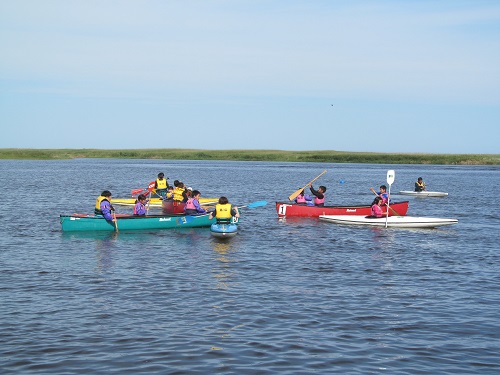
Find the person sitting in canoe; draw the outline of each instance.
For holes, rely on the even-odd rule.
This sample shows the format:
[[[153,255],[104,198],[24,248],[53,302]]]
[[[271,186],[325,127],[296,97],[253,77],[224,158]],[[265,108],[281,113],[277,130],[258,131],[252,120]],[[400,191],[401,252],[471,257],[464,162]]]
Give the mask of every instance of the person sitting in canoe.
[[[231,222],[233,216],[237,218],[240,218],[239,212],[237,207],[233,207],[228,201],[227,197],[221,196],[219,199],[218,204],[216,204],[215,210],[210,212],[209,218],[211,219],[215,217],[218,224],[226,224]]]
[[[94,211],[95,215],[102,215],[106,220],[111,221],[116,221],[111,212],[115,210],[111,204],[111,197],[112,195],[110,191],[106,190],[101,193],[101,194],[96,200],[95,209]]]
[[[145,205],[147,201],[146,197],[144,194],[140,194],[137,198],[134,208],[134,215],[137,216],[145,216],[147,212],[147,209]]]
[[[188,197],[186,195],[184,182],[178,181],[176,186],[174,181],[174,185],[175,185],[174,191],[174,195],[173,199],[176,201],[182,202],[186,202]]]
[[[372,201],[371,210],[371,217],[383,217],[383,212],[381,206],[383,204],[383,200],[380,196],[376,196],[378,197],[375,197],[373,203]]]
[[[185,206],[185,213],[188,215],[195,215],[206,214],[207,212],[205,209],[200,206],[199,200],[201,193],[197,190],[193,190],[192,192],[192,196],[188,198],[188,199]]]
[[[165,196],[164,200],[169,201],[173,201],[174,197],[174,188],[171,184],[167,189],[167,192]]]
[[[315,190],[312,185],[312,183],[309,184],[309,185],[311,193],[315,196],[314,201],[314,205],[319,207],[323,207],[324,205],[325,197],[324,193],[326,192],[327,188],[324,186],[319,186],[318,190]]]
[[[157,177],[157,178],[155,182],[156,195],[157,195],[162,199],[164,199],[168,188],[169,187],[168,182],[167,183],[168,178],[164,178],[164,173],[160,172]]]
[[[418,192],[424,191],[426,190],[426,186],[424,181],[423,181],[422,177],[418,177],[417,183],[416,181],[415,184],[415,190],[413,191]]]
[[[304,193],[304,190],[302,190],[300,194],[295,198],[295,203],[303,205],[305,204],[308,205],[314,205],[314,203],[312,201],[312,197]]]
[[[387,188],[386,185],[381,185],[380,187],[380,191],[377,193],[380,198],[381,196],[382,201],[383,201],[382,203],[386,205],[389,200],[390,202],[390,198],[387,192]]]

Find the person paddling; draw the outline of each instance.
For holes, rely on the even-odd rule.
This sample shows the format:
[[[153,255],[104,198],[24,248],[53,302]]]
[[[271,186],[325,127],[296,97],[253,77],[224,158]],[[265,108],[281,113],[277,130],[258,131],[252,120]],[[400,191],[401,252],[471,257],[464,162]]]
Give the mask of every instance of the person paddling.
[[[380,187],[380,191],[377,193],[381,198],[383,202],[381,203],[386,204],[390,199],[388,192],[387,194],[387,189],[386,185],[381,185]]]
[[[415,190],[413,191],[418,192],[424,191],[426,190],[426,186],[424,181],[423,181],[422,177],[418,177],[417,183],[416,181],[415,184]]]
[[[165,178],[164,174],[165,173],[162,172],[158,173],[157,178],[155,182],[156,195],[158,195],[161,199],[165,199],[166,194],[169,186],[168,181],[167,183],[168,178]]]
[[[325,197],[324,193],[326,192],[327,188],[324,186],[319,186],[318,190],[315,190],[312,185],[312,183],[309,184],[309,185],[311,193],[315,196],[314,201],[314,205],[319,207],[323,207],[324,205]]]
[[[215,217],[218,224],[225,223],[225,224],[230,223],[233,216],[237,218],[240,218],[239,212],[237,207],[233,207],[225,196],[221,196],[216,206],[214,211],[211,211],[209,216],[210,220]]]
[[[112,195],[110,191],[106,190],[101,193],[101,194],[96,200],[95,209],[94,211],[95,215],[102,215],[106,220],[115,222],[117,220],[113,216],[111,212],[114,211],[114,207],[111,204],[111,199]]]

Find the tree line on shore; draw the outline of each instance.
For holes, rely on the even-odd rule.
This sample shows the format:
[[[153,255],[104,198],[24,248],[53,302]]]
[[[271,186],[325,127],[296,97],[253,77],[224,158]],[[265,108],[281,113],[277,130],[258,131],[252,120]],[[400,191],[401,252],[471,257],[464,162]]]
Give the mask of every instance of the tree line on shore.
[[[500,154],[441,154],[419,153],[386,153],[331,151],[326,150],[314,151],[255,150],[212,150],[190,149],[85,149],[31,149],[5,148],[0,150],[0,159],[37,160],[58,160],[80,158],[108,158],[141,159],[188,160],[217,160],[250,161],[299,162],[357,163],[388,164],[430,164],[453,165],[500,165]]]

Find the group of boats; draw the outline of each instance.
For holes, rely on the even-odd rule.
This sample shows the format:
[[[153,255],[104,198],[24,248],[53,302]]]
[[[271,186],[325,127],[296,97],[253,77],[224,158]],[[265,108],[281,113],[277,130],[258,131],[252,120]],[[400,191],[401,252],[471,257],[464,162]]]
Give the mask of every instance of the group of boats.
[[[287,217],[310,217],[317,218],[322,221],[338,224],[351,225],[359,225],[385,227],[424,228],[433,228],[446,225],[456,224],[459,220],[453,219],[406,216],[409,206],[408,201],[390,203],[389,207],[382,205],[383,217],[375,217],[371,216],[371,206],[367,205],[341,206],[328,206],[320,207],[294,204],[283,202],[276,202],[276,210],[279,218],[284,219]]]
[[[208,214],[194,215],[186,215],[184,211],[185,203],[157,198],[152,198],[148,204],[152,207],[161,207],[163,213],[143,216],[116,214],[115,221],[108,221],[98,215],[82,214],[60,215],[60,221],[63,231],[89,231],[152,230],[182,228],[197,228],[208,227],[213,237],[230,238],[238,233],[238,219],[234,218],[230,223],[219,223]],[[371,205],[331,206],[318,206],[279,201],[275,206],[278,218],[283,219],[290,217],[317,218],[322,221],[337,224],[388,227],[421,228],[432,228],[455,224],[459,221],[455,219],[407,216],[409,201],[392,202],[387,206],[382,206],[382,217],[371,217]],[[421,192],[407,191],[400,191],[399,194],[420,197],[446,197],[448,193],[425,191]],[[134,206],[136,198],[119,198],[112,201],[114,205]],[[200,205],[212,205],[217,203],[218,199],[214,198],[200,198]],[[267,201],[257,201],[241,207],[255,208],[266,205]],[[390,186],[394,180],[394,171],[390,170],[387,176],[390,192]],[[288,200],[294,197],[293,193]]]

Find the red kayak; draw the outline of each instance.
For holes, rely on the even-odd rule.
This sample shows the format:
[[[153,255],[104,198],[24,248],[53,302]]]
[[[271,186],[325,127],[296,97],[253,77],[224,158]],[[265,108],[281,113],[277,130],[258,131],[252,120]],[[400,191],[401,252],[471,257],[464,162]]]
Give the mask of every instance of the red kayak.
[[[276,202],[276,210],[279,217],[318,217],[321,215],[358,215],[369,216],[371,213],[371,205],[345,206],[326,206],[322,207],[312,206],[283,202]],[[396,202],[390,204],[389,211],[389,216],[406,216],[408,209],[409,202],[408,201]],[[387,212],[387,206],[381,206],[384,214]]]

